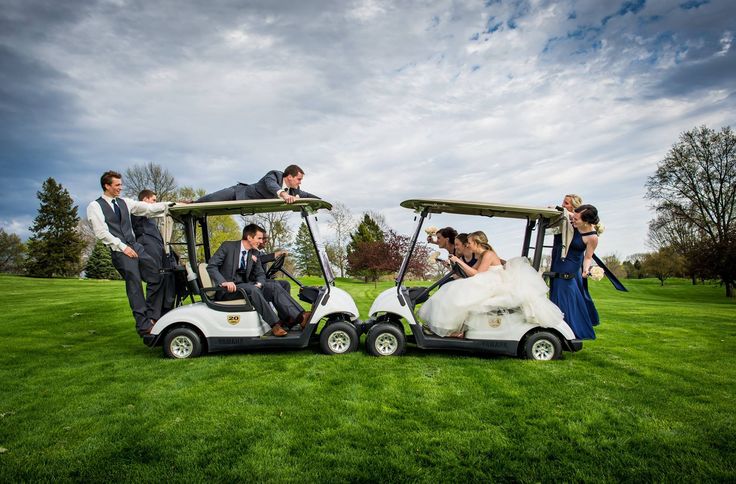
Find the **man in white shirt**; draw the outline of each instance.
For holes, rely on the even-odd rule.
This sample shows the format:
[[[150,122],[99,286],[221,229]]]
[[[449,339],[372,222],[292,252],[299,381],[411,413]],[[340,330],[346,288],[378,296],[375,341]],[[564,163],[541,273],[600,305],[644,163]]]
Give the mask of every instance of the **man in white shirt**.
[[[269,199],[280,198],[287,203],[292,203],[299,198],[320,198],[315,195],[302,190],[300,186],[304,176],[304,172],[298,165],[288,165],[283,172],[276,170],[270,171],[257,182],[253,184],[238,183],[238,184],[201,197],[197,202],[206,202],[240,200]]]
[[[126,282],[126,292],[136,324],[136,330],[140,336],[148,334],[155,323],[151,318],[152,308],[146,301],[142,286],[142,280],[154,282],[159,279],[158,264],[137,241],[132,227],[131,214],[149,217],[165,214],[168,203],[148,203],[120,197],[122,190],[122,175],[113,171],[107,171],[101,177],[100,183],[103,190],[103,195],[88,205],[87,216],[97,239],[101,240],[110,250],[113,264]]]

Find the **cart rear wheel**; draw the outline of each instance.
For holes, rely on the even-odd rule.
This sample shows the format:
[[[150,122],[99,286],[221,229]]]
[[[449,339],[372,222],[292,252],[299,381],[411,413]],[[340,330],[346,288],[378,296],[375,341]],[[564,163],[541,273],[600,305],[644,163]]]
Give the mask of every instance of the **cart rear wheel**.
[[[329,324],[320,332],[320,344],[322,351],[326,354],[340,354],[353,352],[357,349],[359,342],[359,336],[355,326],[350,323],[341,321]]]
[[[193,329],[182,327],[173,329],[166,334],[163,347],[165,355],[170,358],[180,359],[193,358],[199,356],[202,350],[202,344],[199,336]]]
[[[540,331],[528,337],[524,345],[524,356],[528,359],[544,361],[559,359],[562,353],[562,346],[558,337],[552,333],[544,331]]]
[[[406,344],[404,332],[397,327],[391,324],[384,323],[380,323],[373,326],[369,331],[366,340],[367,351],[374,356],[398,356],[404,353]]]

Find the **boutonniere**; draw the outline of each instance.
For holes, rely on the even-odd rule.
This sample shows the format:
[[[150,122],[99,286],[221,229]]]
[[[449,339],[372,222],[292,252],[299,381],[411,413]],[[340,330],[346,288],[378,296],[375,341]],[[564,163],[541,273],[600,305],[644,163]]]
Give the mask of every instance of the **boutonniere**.
[[[251,259],[252,257],[253,262],[257,262],[258,259],[257,258],[255,255],[251,255]]]

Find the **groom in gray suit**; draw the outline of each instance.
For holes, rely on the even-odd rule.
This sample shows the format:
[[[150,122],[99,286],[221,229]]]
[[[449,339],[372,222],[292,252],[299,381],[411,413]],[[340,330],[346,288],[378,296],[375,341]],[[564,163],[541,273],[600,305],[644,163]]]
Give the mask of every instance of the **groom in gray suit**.
[[[249,224],[243,229],[242,240],[224,242],[208,262],[207,270],[215,285],[226,288],[227,293],[217,293],[216,300],[230,300],[239,298],[238,289],[244,289],[256,311],[271,328],[274,336],[284,336],[288,333],[282,326],[289,327],[297,323],[304,327],[310,316],[280,285],[268,283],[261,265],[259,247],[265,232],[262,228],[254,224]],[[268,305],[269,301],[273,303],[278,315]]]
[[[287,203],[292,203],[298,198],[320,198],[302,190],[300,186],[304,176],[304,172],[298,165],[288,165],[283,172],[276,170],[270,171],[254,184],[246,184],[242,183],[205,195],[195,202],[206,202],[240,200],[267,199],[281,198]]]

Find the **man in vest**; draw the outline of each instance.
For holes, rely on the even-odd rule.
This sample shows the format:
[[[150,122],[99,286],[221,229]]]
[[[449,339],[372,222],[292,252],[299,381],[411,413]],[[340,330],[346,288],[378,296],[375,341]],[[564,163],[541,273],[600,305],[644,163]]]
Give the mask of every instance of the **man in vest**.
[[[169,256],[166,252],[164,239],[160,231],[155,218],[151,218],[131,215],[132,226],[137,242],[143,246],[147,254],[154,259],[158,271],[158,278],[152,282],[147,280],[146,293],[146,301],[151,310],[150,317],[154,322],[173,307],[175,299],[175,285],[172,272],[161,273],[160,269],[170,269]],[[157,202],[157,195],[152,190],[144,189],[138,194],[138,201],[153,204]]]
[[[125,281],[128,300],[135,319],[137,332],[141,337],[149,333],[154,324],[150,318],[153,310],[146,300],[142,287],[142,280],[153,283],[159,279],[158,265],[155,260],[136,239],[132,228],[131,215],[136,215],[150,217],[164,214],[169,203],[148,203],[120,197],[122,190],[122,175],[113,171],[107,171],[101,176],[100,183],[103,190],[102,196],[88,205],[87,216],[97,239],[101,240],[110,250],[113,264]]]

